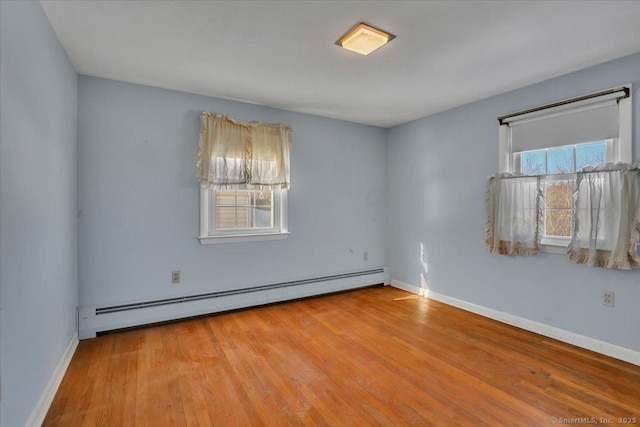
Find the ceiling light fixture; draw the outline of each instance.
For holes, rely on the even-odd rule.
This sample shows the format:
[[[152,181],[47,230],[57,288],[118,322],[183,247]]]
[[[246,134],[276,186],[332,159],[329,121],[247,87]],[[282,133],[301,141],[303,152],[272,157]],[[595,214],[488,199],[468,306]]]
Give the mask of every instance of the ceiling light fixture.
[[[395,38],[395,36],[386,32],[371,26],[364,23],[360,23],[353,27],[347,33],[336,42],[336,44],[344,48],[358,53],[364,55],[368,55],[386,44],[390,41]]]

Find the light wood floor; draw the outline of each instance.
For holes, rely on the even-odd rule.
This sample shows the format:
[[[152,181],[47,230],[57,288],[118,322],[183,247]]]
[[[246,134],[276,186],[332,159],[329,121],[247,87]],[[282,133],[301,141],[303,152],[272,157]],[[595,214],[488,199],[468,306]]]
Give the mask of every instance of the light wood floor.
[[[575,418],[611,419],[611,424],[620,425],[619,418],[640,418],[640,367],[602,356],[389,287],[373,287],[362,290],[116,333],[81,342],[43,425],[52,426],[244,426],[329,425],[333,426],[398,425],[552,425],[552,417],[576,425]]]

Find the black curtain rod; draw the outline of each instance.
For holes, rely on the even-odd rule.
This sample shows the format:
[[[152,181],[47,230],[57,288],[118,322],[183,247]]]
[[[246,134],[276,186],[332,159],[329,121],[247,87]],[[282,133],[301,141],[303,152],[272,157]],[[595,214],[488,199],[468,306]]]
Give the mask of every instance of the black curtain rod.
[[[594,98],[611,94],[622,91],[625,93],[624,94],[615,99],[618,100],[630,97],[630,89],[627,87],[620,87],[620,88],[603,91],[591,94],[569,99],[521,111],[497,117],[500,125],[505,124],[503,120],[510,118],[530,113],[552,108],[577,102]]]

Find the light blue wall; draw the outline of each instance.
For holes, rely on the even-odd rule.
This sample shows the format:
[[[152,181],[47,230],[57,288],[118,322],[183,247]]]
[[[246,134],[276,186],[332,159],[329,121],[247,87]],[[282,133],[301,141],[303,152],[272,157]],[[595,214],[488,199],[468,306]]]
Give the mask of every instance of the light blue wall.
[[[634,98],[634,160],[640,160],[640,124],[638,102],[640,95],[640,54],[618,60],[464,106],[390,129],[388,137],[388,188],[389,218],[387,253],[393,279],[417,286],[421,284],[421,275],[425,275],[428,287],[435,292],[574,332],[607,342],[640,351],[640,311],[637,306],[640,296],[640,272],[611,271],[572,264],[564,256],[546,254],[534,257],[491,256],[485,246],[486,215],[485,206],[485,185],[489,176],[498,172],[498,133],[497,116],[519,110],[628,83],[635,83]],[[615,291],[615,309],[600,305],[601,293],[605,288]],[[421,258],[421,244],[425,254]]]
[[[237,288],[385,265],[384,234],[386,219],[386,130],[378,128],[264,107],[91,77],[79,76],[79,284],[81,305],[104,305]],[[199,186],[196,167],[199,136],[199,116],[202,111],[219,112],[237,120],[287,123],[293,126],[293,148],[291,158],[291,188],[289,196],[289,239],[284,241],[209,245],[201,245],[196,238],[199,232]],[[181,270],[182,285],[171,285],[171,270]],[[369,250],[369,262],[363,262],[362,253]]]
[[[38,2],[22,2],[0,1],[0,8],[0,264],[0,371],[2,378],[2,399],[0,403],[0,425],[8,427],[24,424],[50,379],[76,329],[77,275],[76,155],[77,151],[77,76]]]

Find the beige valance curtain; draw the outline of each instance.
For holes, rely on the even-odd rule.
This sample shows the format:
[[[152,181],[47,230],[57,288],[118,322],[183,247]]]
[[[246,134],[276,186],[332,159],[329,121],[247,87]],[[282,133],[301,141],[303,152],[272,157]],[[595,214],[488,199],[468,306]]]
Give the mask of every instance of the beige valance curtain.
[[[220,114],[204,112],[201,116],[200,150],[198,157],[199,179],[202,185],[216,190],[237,189],[267,190],[288,189],[290,184],[290,157],[292,130],[290,126],[279,124],[271,124],[238,122]]]

